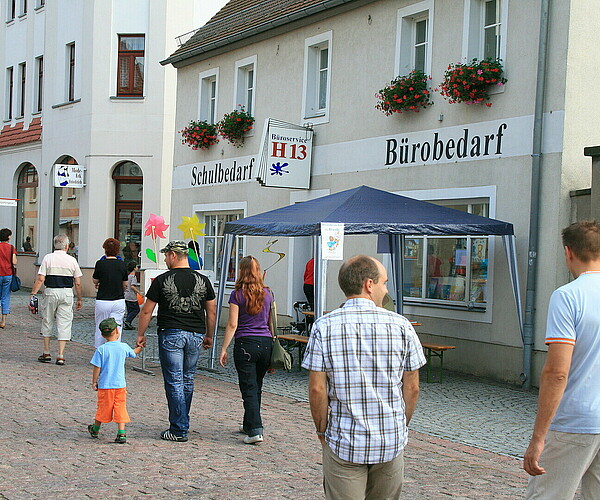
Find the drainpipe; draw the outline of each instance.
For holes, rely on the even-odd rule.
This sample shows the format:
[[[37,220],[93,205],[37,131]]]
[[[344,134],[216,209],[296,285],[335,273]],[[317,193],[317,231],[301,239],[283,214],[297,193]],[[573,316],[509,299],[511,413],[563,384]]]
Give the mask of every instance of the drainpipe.
[[[533,133],[532,164],[530,219],[528,257],[528,265],[525,306],[523,365],[523,372],[520,377],[525,389],[529,389],[531,385],[531,370],[534,340],[535,312],[536,287],[537,283],[537,257],[538,247],[541,168],[543,162],[542,151],[544,102],[546,89],[546,70],[548,43],[550,0],[541,0],[541,11],[535,105]]]

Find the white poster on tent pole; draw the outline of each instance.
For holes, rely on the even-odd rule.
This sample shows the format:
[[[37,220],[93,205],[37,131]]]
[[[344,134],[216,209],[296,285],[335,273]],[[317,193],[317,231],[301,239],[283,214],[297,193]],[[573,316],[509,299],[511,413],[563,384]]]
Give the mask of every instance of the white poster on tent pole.
[[[344,227],[344,223],[321,223],[322,247],[322,255],[324,260],[343,260]]]

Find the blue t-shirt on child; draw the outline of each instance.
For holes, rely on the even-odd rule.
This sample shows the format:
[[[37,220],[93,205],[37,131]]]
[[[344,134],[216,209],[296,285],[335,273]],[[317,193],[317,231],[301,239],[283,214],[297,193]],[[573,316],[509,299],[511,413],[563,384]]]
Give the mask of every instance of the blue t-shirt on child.
[[[125,374],[125,359],[128,357],[136,358],[136,354],[128,344],[120,341],[111,341],[103,344],[97,348],[91,360],[91,364],[101,369],[98,381],[98,389],[117,389],[126,387]]]

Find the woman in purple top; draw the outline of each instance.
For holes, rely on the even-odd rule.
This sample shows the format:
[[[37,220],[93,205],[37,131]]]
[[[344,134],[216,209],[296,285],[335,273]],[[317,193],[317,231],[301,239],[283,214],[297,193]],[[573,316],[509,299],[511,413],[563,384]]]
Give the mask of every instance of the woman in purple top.
[[[248,435],[243,439],[246,444],[255,444],[263,441],[263,428],[260,410],[263,379],[269,367],[273,342],[269,319],[272,297],[269,289],[264,286],[260,265],[254,257],[248,256],[241,259],[239,266],[239,275],[229,299],[229,316],[219,360],[221,366],[225,366],[228,358],[227,349],[231,341],[235,338],[233,355],[244,405],[244,419],[238,430]]]

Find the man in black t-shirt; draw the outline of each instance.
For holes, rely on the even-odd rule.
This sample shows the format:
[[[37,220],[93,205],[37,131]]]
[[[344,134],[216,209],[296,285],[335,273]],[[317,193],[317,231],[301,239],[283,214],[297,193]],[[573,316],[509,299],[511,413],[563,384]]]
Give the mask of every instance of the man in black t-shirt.
[[[165,262],[169,270],[155,278],[146,294],[146,301],[139,316],[137,345],[146,346],[145,332],[157,304],[158,312],[157,318],[159,353],[169,411],[170,428],[161,433],[161,438],[168,441],[184,442],[188,440],[189,416],[194,387],[194,377],[201,347],[207,349],[212,346],[216,317],[216,305],[214,289],[208,278],[190,269],[187,261],[188,247],[184,241],[171,241],[161,251],[165,256]]]

